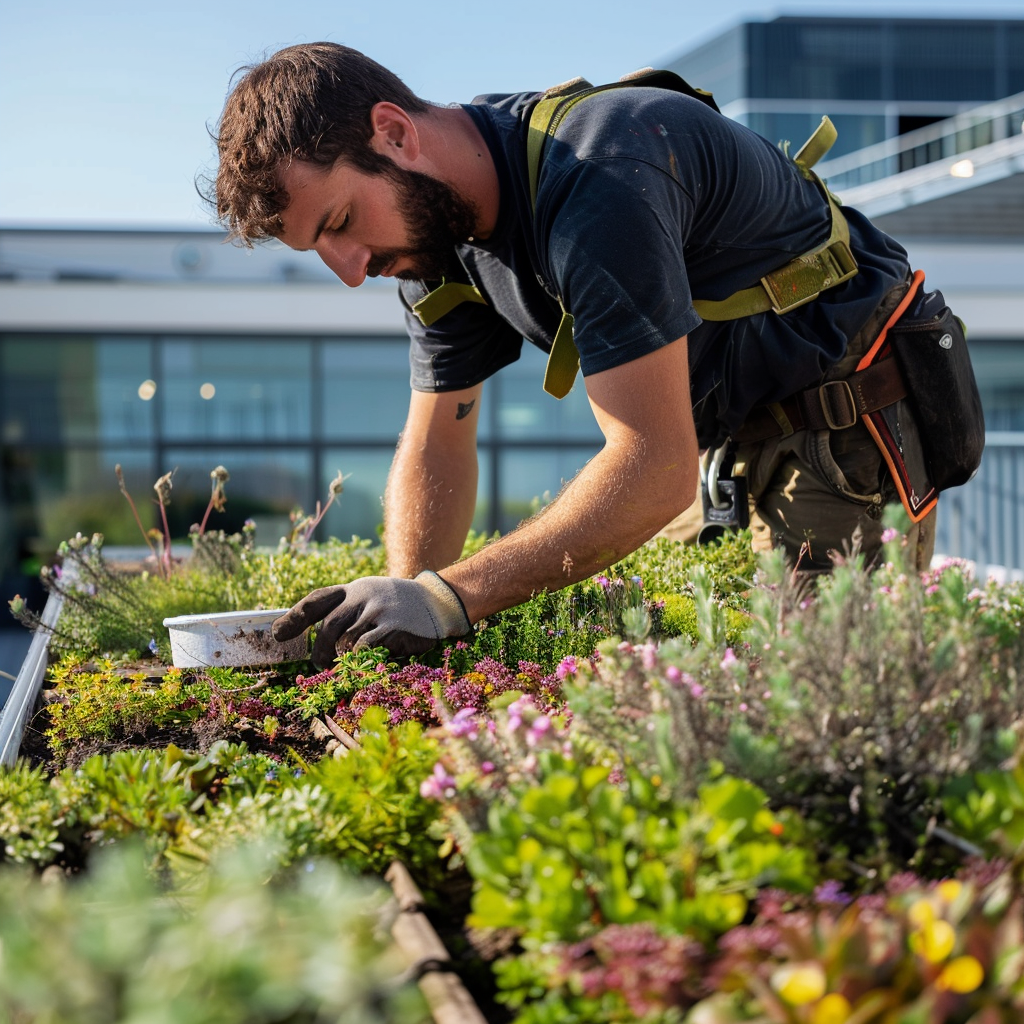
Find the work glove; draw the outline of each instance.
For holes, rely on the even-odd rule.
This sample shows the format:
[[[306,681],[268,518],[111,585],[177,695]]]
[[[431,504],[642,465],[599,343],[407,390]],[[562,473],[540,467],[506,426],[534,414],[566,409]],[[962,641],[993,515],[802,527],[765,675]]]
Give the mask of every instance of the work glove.
[[[354,648],[384,646],[397,658],[425,653],[443,638],[462,636],[472,628],[459,595],[433,571],[423,571],[414,579],[377,576],[362,577],[347,584],[322,588],[311,592],[272,624],[272,636],[279,641],[292,639],[317,622],[323,620],[313,647],[312,660],[321,669],[331,665],[339,654]]]

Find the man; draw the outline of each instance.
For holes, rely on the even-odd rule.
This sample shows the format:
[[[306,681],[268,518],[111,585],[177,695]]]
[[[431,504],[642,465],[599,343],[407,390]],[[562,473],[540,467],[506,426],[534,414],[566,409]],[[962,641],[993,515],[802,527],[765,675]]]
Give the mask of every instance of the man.
[[[221,220],[243,244],[273,237],[298,250],[314,250],[344,283],[355,288],[369,275],[398,277],[411,339],[412,397],[384,497],[389,574],[311,593],[275,625],[276,635],[290,636],[323,618],[313,658],[323,665],[350,646],[385,644],[397,655],[419,654],[443,638],[461,635],[487,615],[589,576],[637,548],[694,504],[700,449],[716,450],[733,436],[736,467],[749,484],[756,548],[782,545],[800,569],[821,570],[857,534],[869,558],[880,549],[882,506],[895,495],[878,449],[861,422],[844,429],[762,429],[768,409],[806,388],[849,377],[907,291],[910,275],[905,251],[853,210],[844,211],[857,272],[796,309],[703,321],[694,304],[708,309],[827,243],[835,223],[825,191],[778,148],[689,95],[639,84],[595,93],[569,109],[544,151],[532,196],[527,152],[528,119],[538,93],[484,96],[467,105],[435,106],[416,97],[396,76],[356,51],[334,44],[293,46],[246,70],[227,100],[218,131],[220,162],[214,197]],[[549,351],[566,311],[587,394],[605,440],[603,448],[541,513],[471,557],[457,562],[471,522],[477,489],[476,436],[482,381],[517,358],[524,338]],[[423,324],[411,310],[441,282],[464,284],[463,301]],[[929,516],[921,532],[922,562],[928,559]]]

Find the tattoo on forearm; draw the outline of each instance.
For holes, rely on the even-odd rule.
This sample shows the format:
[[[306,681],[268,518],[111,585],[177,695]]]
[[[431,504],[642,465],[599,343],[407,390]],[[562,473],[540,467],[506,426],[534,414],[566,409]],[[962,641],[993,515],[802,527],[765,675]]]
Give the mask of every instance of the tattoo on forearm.
[[[475,399],[467,403],[458,403],[458,408],[456,418],[458,420],[465,418],[472,410],[475,404]]]

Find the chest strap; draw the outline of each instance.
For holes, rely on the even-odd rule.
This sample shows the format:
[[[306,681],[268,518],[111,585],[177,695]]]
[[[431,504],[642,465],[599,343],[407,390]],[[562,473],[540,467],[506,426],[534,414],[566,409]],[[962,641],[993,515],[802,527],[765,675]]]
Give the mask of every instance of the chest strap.
[[[720,322],[772,311],[780,316],[816,299],[821,292],[845,282],[859,271],[851,249],[849,228],[838,201],[811,169],[831,147],[838,135],[829,117],[825,117],[792,160],[804,178],[815,184],[827,202],[832,227],[826,242],[761,278],[759,284],[738,291],[723,300],[693,300],[693,307],[703,321]],[[671,87],[686,92],[718,110],[709,93],[694,89],[672,73],[643,70],[610,85],[595,87],[579,78],[547,91],[531,112],[527,140],[527,156],[531,202],[534,206],[544,146],[552,138],[565,115],[577,102],[608,89],[635,84],[663,85],[661,77],[671,75]],[[573,336],[573,316],[562,307],[562,315],[549,355],[544,380],[544,390],[560,400],[570,392],[579,369],[579,358]],[[444,282],[413,305],[411,310],[427,327],[465,301],[486,304],[486,300],[476,286],[455,282]]]

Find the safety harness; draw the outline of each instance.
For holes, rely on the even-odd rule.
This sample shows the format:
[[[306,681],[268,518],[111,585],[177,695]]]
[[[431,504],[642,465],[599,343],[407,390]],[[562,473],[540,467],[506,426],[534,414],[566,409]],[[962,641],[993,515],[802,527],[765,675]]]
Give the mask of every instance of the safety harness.
[[[805,179],[814,182],[826,200],[830,211],[831,233],[823,244],[799,256],[761,278],[757,284],[740,290],[723,300],[693,300],[694,309],[704,321],[727,321],[769,311],[783,315],[817,298],[820,293],[853,277],[859,270],[851,250],[849,230],[838,201],[811,168],[830,149],[838,134],[828,117],[823,117],[820,125],[792,159]],[[695,88],[673,72],[647,68],[624,76],[617,82],[595,87],[580,77],[546,91],[532,109],[528,123],[527,156],[531,201],[535,209],[540,169],[547,143],[553,138],[567,113],[579,102],[610,89],[639,85],[675,90],[695,98],[721,113],[710,92]],[[562,317],[549,354],[544,379],[544,390],[560,400],[570,392],[579,369],[579,357],[573,337],[573,318],[561,302]],[[488,303],[478,288],[471,284],[445,281],[414,304],[411,311],[428,327],[463,302]]]

